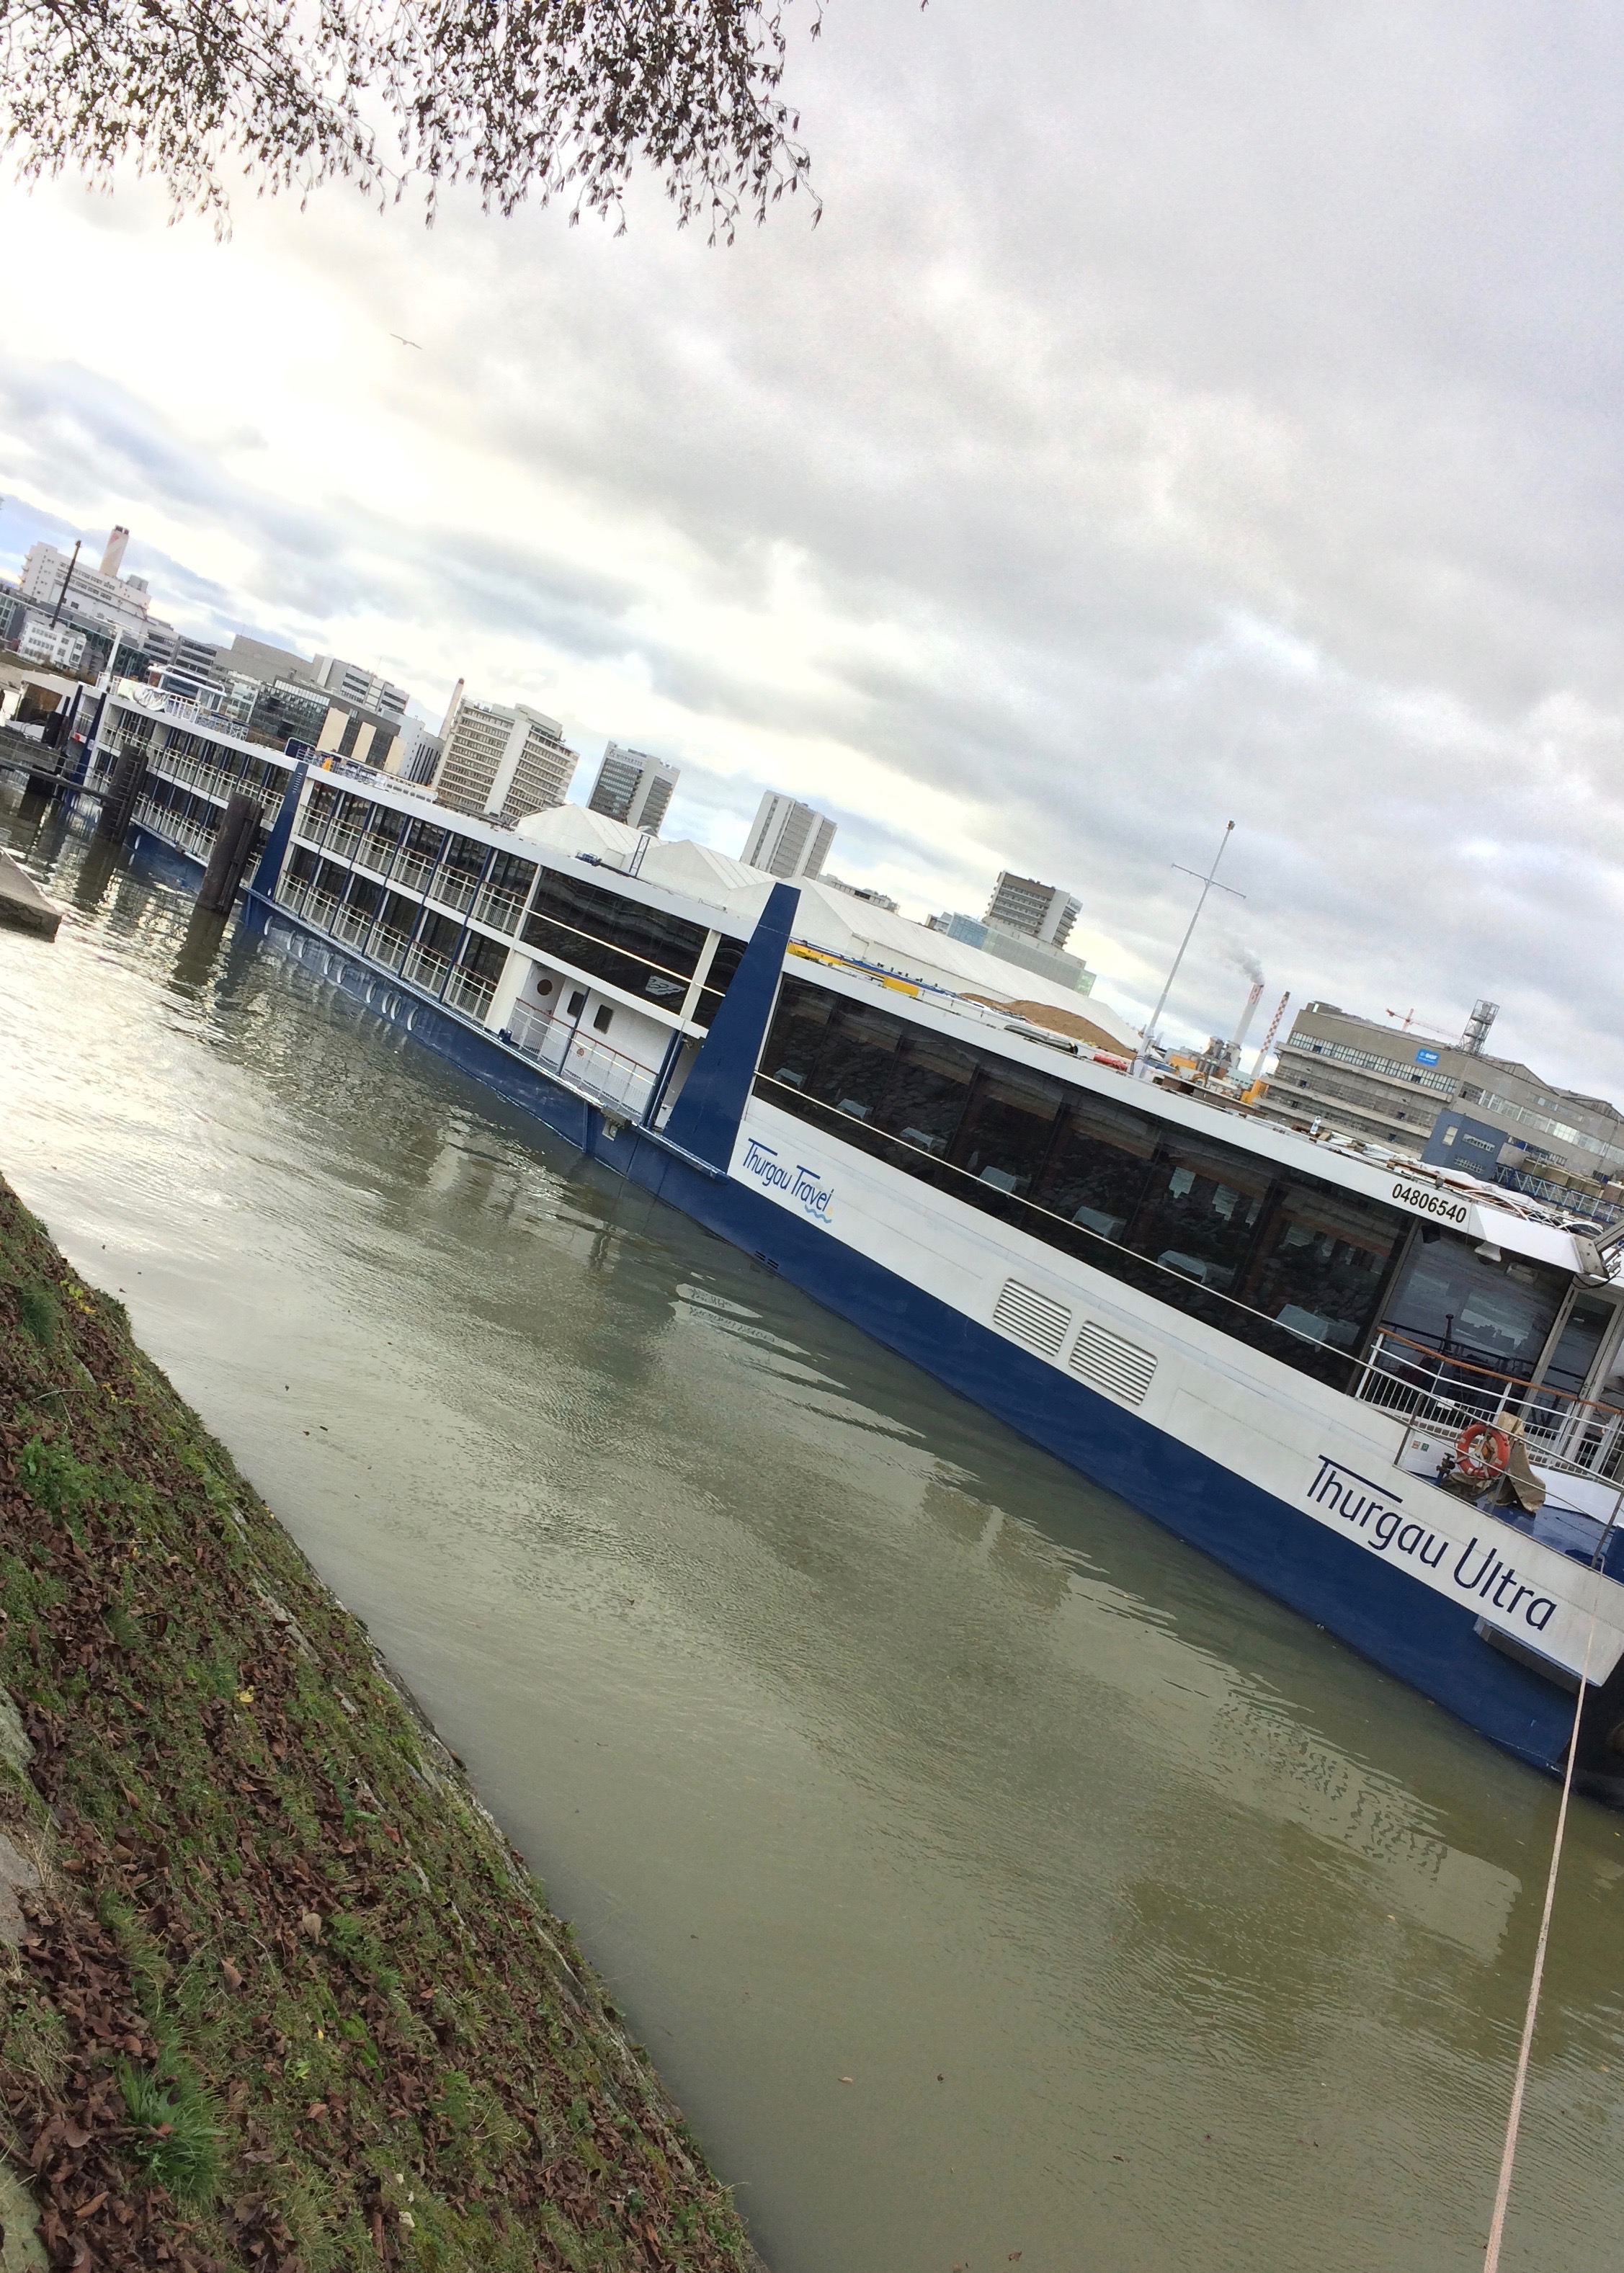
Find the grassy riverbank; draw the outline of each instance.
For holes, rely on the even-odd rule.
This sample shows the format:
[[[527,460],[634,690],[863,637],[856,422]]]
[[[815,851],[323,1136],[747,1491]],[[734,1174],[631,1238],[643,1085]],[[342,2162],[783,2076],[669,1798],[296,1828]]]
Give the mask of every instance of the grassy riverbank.
[[[0,1701],[0,2098],[11,2159],[29,2182],[54,2266],[327,2273],[327,2269],[735,2268],[755,2264],[734,2210],[541,1892],[367,1645],[223,1451],[132,1342],[120,1304],[81,1284],[8,1189],[0,1183],[0,1677],[17,1717]],[[15,2188],[0,2196],[6,2267],[21,2263]]]

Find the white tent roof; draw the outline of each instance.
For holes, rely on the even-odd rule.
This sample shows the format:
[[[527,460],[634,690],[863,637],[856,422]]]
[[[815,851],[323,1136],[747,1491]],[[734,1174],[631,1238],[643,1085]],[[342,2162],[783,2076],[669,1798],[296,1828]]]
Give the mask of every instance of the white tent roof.
[[[1105,1004],[901,915],[815,881],[802,880],[794,936],[809,945],[882,968],[896,976],[1006,1004],[1017,1001],[1046,1006],[1086,1019],[1130,1055],[1139,1042],[1136,1031]],[[640,879],[753,926],[776,880],[760,870],[691,841],[649,839],[636,873]],[[639,831],[583,807],[566,804],[520,820],[515,834],[571,859],[585,852],[617,868],[629,869],[642,838]]]

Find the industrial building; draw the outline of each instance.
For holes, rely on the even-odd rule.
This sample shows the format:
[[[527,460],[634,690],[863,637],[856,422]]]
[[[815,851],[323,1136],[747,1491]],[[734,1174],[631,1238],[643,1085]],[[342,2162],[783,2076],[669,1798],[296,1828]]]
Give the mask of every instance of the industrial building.
[[[1608,1101],[1562,1089],[1520,1061],[1491,1055],[1485,1046],[1499,1006],[1479,1000],[1458,1039],[1425,1034],[1407,1024],[1369,1018],[1323,1001],[1311,1002],[1297,1016],[1261,1108],[1274,1117],[1298,1121],[1323,1120],[1351,1134],[1485,1175],[1520,1169],[1550,1182],[1575,1176],[1602,1184],[1624,1175],[1624,1115]],[[1487,1150],[1491,1135],[1499,1139],[1492,1163]],[[1444,1140],[1451,1124],[1457,1132],[1452,1144]]]

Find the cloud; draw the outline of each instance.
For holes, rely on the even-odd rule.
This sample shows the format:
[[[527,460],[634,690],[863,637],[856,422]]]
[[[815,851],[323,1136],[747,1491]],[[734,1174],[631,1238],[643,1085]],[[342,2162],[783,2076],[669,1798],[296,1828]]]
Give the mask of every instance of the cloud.
[[[1457,1030],[1480,992],[1503,1001],[1496,1044],[1582,1087],[1624,1091],[1624,1056],[1597,972],[1620,911],[1624,694],[1617,214],[1624,160],[1609,116],[1624,28],[1589,0],[1539,25],[1503,0],[1326,11],[1021,0],[1004,11],[848,10],[791,63],[827,206],[817,229],[788,209],[725,254],[674,231],[657,195],[634,198],[626,236],[532,213],[502,225],[452,199],[432,235],[335,195],[244,210],[226,246],[121,191],[112,211],[63,190],[4,196],[13,290],[33,321],[0,349],[0,481],[32,503],[0,536],[129,521],[162,608],[376,661],[437,711],[454,678],[556,711],[589,756],[608,735],[677,758],[689,824],[734,851],[762,786],[786,786],[838,814],[838,870],[873,878],[915,910],[980,905],[1000,866],[1053,876],[1084,900],[1075,941],[1125,1006],[1153,1002],[1225,821],[1237,823],[1223,875],[1247,897],[1232,919],[1210,903],[1170,1005],[1170,1026],[1192,1037],[1233,1027],[1239,951],[1301,997],[1409,1008]]]

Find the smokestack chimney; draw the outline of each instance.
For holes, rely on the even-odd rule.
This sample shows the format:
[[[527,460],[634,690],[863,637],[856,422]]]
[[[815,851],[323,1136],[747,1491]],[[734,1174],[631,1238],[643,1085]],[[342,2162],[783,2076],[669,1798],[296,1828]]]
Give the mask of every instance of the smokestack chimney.
[[[1232,1040],[1231,1049],[1237,1056],[1244,1044],[1263,991],[1264,980],[1259,977],[1252,986]]]
[[[121,567],[131,532],[121,525],[113,527],[102,560],[100,574],[109,577],[117,577]]]

